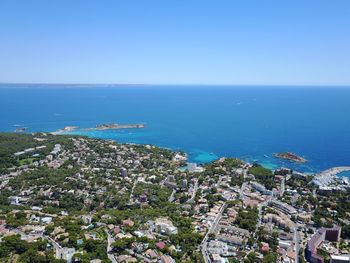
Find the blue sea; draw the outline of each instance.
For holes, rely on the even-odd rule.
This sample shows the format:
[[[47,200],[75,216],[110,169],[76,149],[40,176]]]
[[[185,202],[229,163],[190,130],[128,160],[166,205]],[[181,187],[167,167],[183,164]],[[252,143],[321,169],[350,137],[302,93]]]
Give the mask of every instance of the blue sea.
[[[121,124],[142,123],[146,125],[144,129],[134,129],[95,131],[74,130],[74,134],[81,134],[99,138],[111,139],[121,142],[151,144],[187,152],[191,161],[199,163],[209,162],[223,156],[238,157],[246,161],[259,163],[270,168],[284,166],[306,172],[317,172],[335,166],[350,165],[350,88],[328,87],[210,86],[182,86],[120,85],[116,86],[38,85],[11,85],[1,84],[0,89],[0,131],[13,131],[18,127],[28,127],[28,132],[45,131],[55,131],[66,126],[92,127],[101,123],[117,123]],[[297,164],[273,158],[275,152],[291,151],[306,158],[308,162],[304,164]]]

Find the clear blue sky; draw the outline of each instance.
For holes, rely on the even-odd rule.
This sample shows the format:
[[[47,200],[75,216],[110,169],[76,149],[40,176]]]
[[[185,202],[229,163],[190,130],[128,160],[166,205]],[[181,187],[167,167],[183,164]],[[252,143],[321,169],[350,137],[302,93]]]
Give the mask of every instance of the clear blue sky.
[[[114,0],[58,0],[54,1],[42,0],[0,0],[0,82],[89,83],[161,83],[176,84],[181,83],[196,84],[293,84],[326,85],[331,84],[350,85],[350,0],[240,0],[126,0],[122,1]]]

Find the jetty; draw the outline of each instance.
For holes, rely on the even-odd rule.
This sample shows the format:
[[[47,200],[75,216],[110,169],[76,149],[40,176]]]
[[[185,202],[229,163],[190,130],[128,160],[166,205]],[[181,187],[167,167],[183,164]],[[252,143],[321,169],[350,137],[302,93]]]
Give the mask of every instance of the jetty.
[[[330,186],[330,185],[335,183],[338,178],[337,177],[338,174],[343,172],[350,171],[350,166],[343,166],[339,167],[335,167],[325,170],[322,172],[315,175],[313,179],[313,183],[320,187],[325,187]]]
[[[318,174],[317,176],[334,176],[338,174],[343,172],[350,171],[350,166],[344,166],[340,167],[334,167],[326,170]]]

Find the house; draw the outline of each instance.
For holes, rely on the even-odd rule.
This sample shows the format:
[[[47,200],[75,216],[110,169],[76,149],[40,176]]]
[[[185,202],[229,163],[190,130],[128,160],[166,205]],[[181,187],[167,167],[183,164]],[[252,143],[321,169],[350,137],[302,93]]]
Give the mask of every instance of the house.
[[[163,234],[169,235],[173,234],[177,234],[177,229],[170,220],[169,220],[165,218],[157,218],[155,222],[155,230],[160,233]]]
[[[137,259],[129,255],[121,255],[117,257],[117,262],[124,263],[133,262],[137,262]]]
[[[121,230],[120,231],[120,227],[116,226],[118,227],[114,227],[113,229],[113,233],[116,235],[119,234]]]
[[[41,220],[42,223],[45,224],[50,224],[52,221],[52,217],[42,217]]]
[[[163,250],[166,246],[166,244],[162,241],[160,241],[155,244],[155,245],[158,249]]]
[[[134,226],[134,222],[129,218],[130,219],[122,220],[122,226],[129,227],[133,227]]]
[[[149,249],[144,252],[146,253],[144,253],[147,258],[153,259],[158,258],[158,254],[153,250],[151,249]]]
[[[226,261],[218,254],[212,254],[212,262],[215,263],[223,263]]]
[[[164,263],[175,263],[175,260],[171,257],[167,255],[163,255],[161,258],[161,262]]]
[[[261,252],[264,253],[265,253],[269,252],[270,248],[269,249],[269,244],[264,242],[260,243],[262,244],[261,248]]]
[[[72,261],[73,256],[76,252],[75,248],[70,248],[64,247],[56,250],[56,258],[58,259],[62,259],[67,261],[67,263],[71,263]]]

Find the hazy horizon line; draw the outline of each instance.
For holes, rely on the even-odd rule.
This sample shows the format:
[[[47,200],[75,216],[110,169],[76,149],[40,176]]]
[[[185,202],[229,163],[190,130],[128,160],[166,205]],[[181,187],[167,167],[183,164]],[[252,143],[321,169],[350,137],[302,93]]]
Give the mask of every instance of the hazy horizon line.
[[[194,86],[192,87],[200,86],[204,86],[211,87],[209,86],[226,87],[311,87],[309,88],[316,87],[330,87],[349,88],[350,84],[233,84],[197,83],[137,83],[83,83],[85,82],[79,83],[71,83],[67,82],[67,83],[61,82],[63,83],[55,82],[0,82],[0,86],[6,85],[15,86],[25,85],[32,86],[72,86],[79,87],[77,86],[86,87],[94,87],[101,86],[106,87],[129,86],[179,86],[177,87],[184,86]]]

